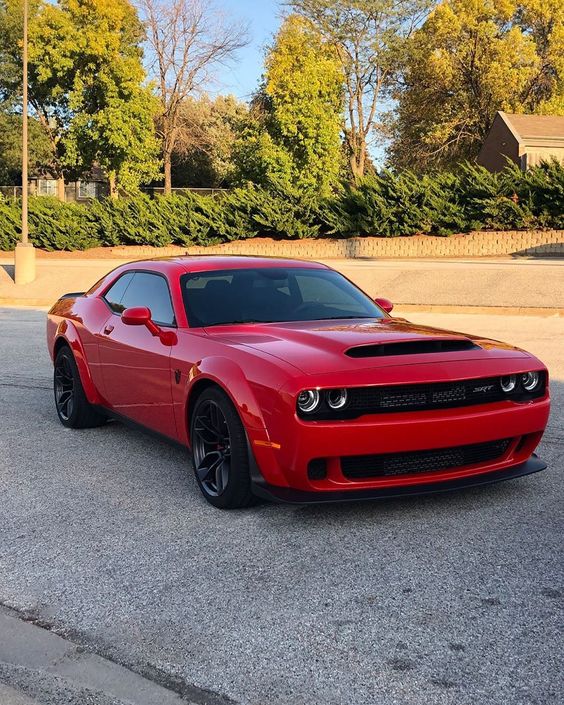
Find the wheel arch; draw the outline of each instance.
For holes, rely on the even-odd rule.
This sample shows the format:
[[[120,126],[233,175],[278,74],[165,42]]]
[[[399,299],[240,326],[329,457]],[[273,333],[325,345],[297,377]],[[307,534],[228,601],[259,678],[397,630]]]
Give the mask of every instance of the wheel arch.
[[[185,419],[188,442],[190,442],[190,422],[193,411],[198,398],[205,389],[212,387],[218,388],[227,395],[237,411],[247,432],[254,429],[266,434],[266,429],[262,411],[254,393],[251,384],[240,367],[230,358],[214,357],[202,361],[190,371],[185,408]]]
[[[66,319],[59,327],[54,338],[53,348],[53,360],[63,347],[68,347],[72,353],[78,369],[83,389],[88,402],[92,404],[101,404],[103,401],[92,379],[83,345],[75,326]]]
[[[188,395],[186,407],[186,416],[188,427],[188,436],[189,434],[191,418],[198,398],[206,389],[213,388],[218,388],[222,391],[227,394],[227,391],[216,381],[201,375],[191,387]]]
[[[272,417],[282,380],[274,377],[272,368],[263,368],[262,377],[254,381],[247,378],[243,369],[233,359],[214,355],[195,364],[188,373],[187,397],[185,401],[184,420],[188,447],[190,447],[190,414],[199,395],[207,388],[214,386],[222,390],[232,402],[240,417],[246,434],[251,476],[253,484],[263,484],[267,481],[275,485],[287,486],[287,481],[279,464],[278,452],[271,440],[265,418]],[[258,373],[255,367],[253,376]]]

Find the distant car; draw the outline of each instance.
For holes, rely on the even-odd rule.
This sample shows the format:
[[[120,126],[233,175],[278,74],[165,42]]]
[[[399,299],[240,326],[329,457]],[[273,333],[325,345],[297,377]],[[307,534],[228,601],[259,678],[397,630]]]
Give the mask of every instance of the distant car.
[[[110,417],[124,418],[191,448],[197,482],[205,498],[217,508],[248,506],[258,497],[301,503],[428,493],[489,483],[530,474],[546,467],[534,454],[549,416],[548,372],[543,364],[529,353],[503,343],[413,324],[389,315],[393,305],[385,299],[372,300],[341,274],[320,263],[267,258],[202,256],[158,259],[129,263],[115,269],[85,293],[66,294],[48,312],[47,345],[54,362],[54,391],[57,414],[63,425],[74,429],[99,425]]]

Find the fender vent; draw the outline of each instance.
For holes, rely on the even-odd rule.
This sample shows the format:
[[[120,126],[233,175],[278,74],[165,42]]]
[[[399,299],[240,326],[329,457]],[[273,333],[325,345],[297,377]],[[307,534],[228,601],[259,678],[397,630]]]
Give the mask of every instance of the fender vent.
[[[363,358],[402,355],[422,354],[429,353],[442,353],[466,351],[480,349],[480,347],[471,341],[462,339],[456,339],[438,340],[434,339],[432,340],[422,340],[387,343],[372,345],[364,345],[350,348],[344,353],[348,356],[354,358]]]

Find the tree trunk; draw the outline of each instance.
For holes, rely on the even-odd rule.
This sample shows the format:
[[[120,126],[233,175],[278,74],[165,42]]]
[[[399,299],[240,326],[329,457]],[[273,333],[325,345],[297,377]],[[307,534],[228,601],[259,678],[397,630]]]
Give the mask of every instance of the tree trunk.
[[[65,184],[64,177],[58,177],[57,180],[57,196],[58,200],[65,202]]]
[[[110,173],[112,174],[108,174],[109,190],[109,194],[110,198],[115,199],[117,199],[118,195],[116,180],[115,174]]]
[[[360,155],[356,154],[352,154],[350,160],[351,170],[353,177],[355,183],[357,184],[362,178],[364,174],[364,169],[361,163],[360,159]]]
[[[172,191],[171,176],[171,152],[165,151],[163,156],[164,166],[164,191],[165,195],[170,195]]]
[[[360,135],[356,135],[351,145],[350,166],[354,182],[357,183],[363,178],[365,172],[367,147],[366,142]]]
[[[363,177],[365,172],[367,147],[366,140],[362,140],[359,146],[358,167],[359,179]]]

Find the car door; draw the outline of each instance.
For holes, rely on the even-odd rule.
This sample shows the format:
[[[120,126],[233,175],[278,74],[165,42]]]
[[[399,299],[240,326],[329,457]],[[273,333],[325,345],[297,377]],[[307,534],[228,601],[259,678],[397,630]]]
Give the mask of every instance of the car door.
[[[171,347],[163,344],[158,336],[153,336],[145,326],[124,325],[120,314],[127,308],[142,306],[151,309],[152,320],[164,330],[175,330],[176,324],[167,278],[163,275],[147,271],[130,271],[121,276],[103,296],[111,312],[98,336],[100,361],[105,397],[114,411],[160,433],[177,438],[172,399],[170,361]]]

